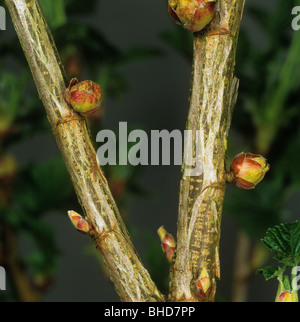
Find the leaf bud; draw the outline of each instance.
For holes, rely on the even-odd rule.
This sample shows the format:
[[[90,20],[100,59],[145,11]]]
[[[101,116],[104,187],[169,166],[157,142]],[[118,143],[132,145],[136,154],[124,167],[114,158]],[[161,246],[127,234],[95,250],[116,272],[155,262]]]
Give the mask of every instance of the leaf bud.
[[[102,91],[100,86],[92,81],[87,80],[80,82],[74,77],[70,82],[70,83],[65,93],[65,100],[75,111],[80,113],[85,116],[89,116],[94,114],[100,107],[102,100]]]
[[[74,227],[80,232],[84,234],[91,234],[92,230],[92,227],[88,219],[83,217],[79,214],[74,211],[68,211],[68,215]]]
[[[183,27],[188,30],[193,32],[197,32],[201,30],[210,23],[214,16],[216,4],[216,0],[169,0],[168,10],[171,16],[175,21],[175,22]]]
[[[176,243],[172,235],[168,233],[167,232],[163,226],[159,228],[157,232],[160,238],[162,245],[162,249],[168,261],[171,262],[175,252]]]
[[[211,286],[211,281],[208,273],[206,269],[204,267],[201,272],[196,282],[196,293],[199,297],[203,297],[207,295],[209,293]]]
[[[270,168],[269,164],[268,164],[266,159],[262,156],[249,153],[239,153],[233,160],[231,164],[231,171],[234,176],[234,181],[236,185],[240,188],[245,189],[253,189],[264,177],[266,173]]]

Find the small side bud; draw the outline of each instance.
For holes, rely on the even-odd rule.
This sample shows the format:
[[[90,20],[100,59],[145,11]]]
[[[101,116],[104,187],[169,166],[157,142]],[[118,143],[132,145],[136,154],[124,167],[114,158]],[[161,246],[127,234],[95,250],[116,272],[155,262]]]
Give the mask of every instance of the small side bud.
[[[246,189],[253,189],[264,177],[267,171],[269,171],[270,167],[265,158],[259,155],[248,153],[239,153],[233,160],[231,164],[231,173],[233,176],[232,180],[239,188]]]
[[[89,116],[94,114],[100,108],[102,100],[102,91],[100,85],[97,84],[89,80],[78,82],[77,78],[73,78],[65,92],[65,100],[67,104],[72,106],[72,107],[76,112],[80,113],[84,116]]]
[[[162,245],[162,249],[168,261],[171,263],[175,252],[176,243],[175,240],[171,234],[167,233],[167,232],[163,226],[159,228],[157,232],[160,238]]]
[[[206,269],[204,267],[201,272],[196,282],[196,293],[199,297],[203,297],[207,295],[209,293],[211,286],[211,281],[208,273]]]
[[[80,232],[84,234],[92,234],[93,230],[91,225],[88,219],[83,217],[79,214],[74,211],[68,211],[68,215],[74,227]]]

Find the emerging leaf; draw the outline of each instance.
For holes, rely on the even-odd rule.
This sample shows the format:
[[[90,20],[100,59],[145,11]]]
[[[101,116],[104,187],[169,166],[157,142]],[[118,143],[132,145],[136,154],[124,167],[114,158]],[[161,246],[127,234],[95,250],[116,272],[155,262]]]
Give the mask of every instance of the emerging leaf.
[[[268,280],[272,278],[280,276],[282,273],[282,268],[278,266],[268,266],[263,269],[258,270],[257,272],[263,274],[266,280]]]
[[[274,256],[275,259],[284,264],[288,266],[296,266],[300,261],[300,222],[298,221],[292,223],[282,224],[269,229],[266,234],[266,236],[261,240],[264,244]]]

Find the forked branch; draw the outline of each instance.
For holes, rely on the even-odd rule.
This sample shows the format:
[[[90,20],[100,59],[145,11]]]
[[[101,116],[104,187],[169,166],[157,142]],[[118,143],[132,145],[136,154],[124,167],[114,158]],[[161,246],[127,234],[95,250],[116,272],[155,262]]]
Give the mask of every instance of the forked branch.
[[[234,76],[235,56],[238,34],[245,0],[219,0],[217,4],[216,15],[209,28],[194,35],[194,56],[193,79],[191,102],[187,125],[187,129],[193,132],[192,148],[193,156],[202,166],[202,170],[192,176],[187,175],[186,168],[181,182],[176,257],[171,269],[169,301],[213,301],[216,289],[216,279],[220,277],[219,248],[221,216],[226,182],[226,173],[224,164],[227,139],[233,108],[237,95],[238,81]],[[118,293],[122,301],[165,301],[140,261],[100,168],[94,148],[91,142],[85,120],[71,109],[64,101],[64,94],[67,83],[55,45],[37,0],[6,0],[11,16],[30,67],[58,144],[73,182],[79,200],[85,213],[96,232],[92,237],[96,247],[107,265]],[[197,281],[199,277],[208,280],[209,289],[204,297],[197,297]]]

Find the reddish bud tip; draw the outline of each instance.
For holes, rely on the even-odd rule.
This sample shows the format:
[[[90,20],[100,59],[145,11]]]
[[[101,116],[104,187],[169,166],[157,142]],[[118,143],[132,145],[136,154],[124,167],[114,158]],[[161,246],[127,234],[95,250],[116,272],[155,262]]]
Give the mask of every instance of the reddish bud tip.
[[[82,233],[87,234],[88,234],[92,231],[92,227],[88,219],[83,217],[79,214],[74,211],[68,211],[68,215],[73,225],[76,229]]]
[[[208,274],[207,270],[204,267],[201,272],[197,281],[196,282],[196,293],[199,297],[203,297],[207,295],[210,291],[211,287],[211,281]]]
[[[162,226],[157,231],[161,241],[162,245],[162,249],[166,257],[169,262],[173,262],[172,261],[175,251],[176,243],[172,235],[168,233],[167,232],[163,226]]]

